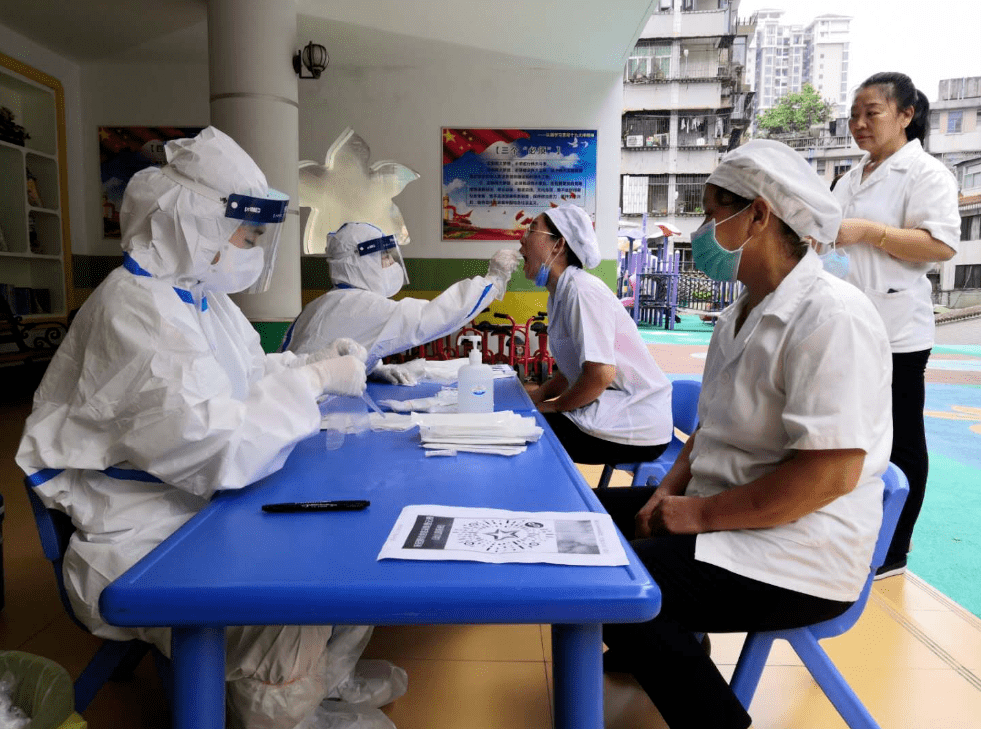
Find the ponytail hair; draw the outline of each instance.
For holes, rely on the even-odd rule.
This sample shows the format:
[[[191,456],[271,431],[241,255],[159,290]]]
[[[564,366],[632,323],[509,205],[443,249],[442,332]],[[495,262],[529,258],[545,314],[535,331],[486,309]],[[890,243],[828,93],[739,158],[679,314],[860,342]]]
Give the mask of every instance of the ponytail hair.
[[[859,88],[865,88],[871,86],[881,86],[887,99],[893,100],[896,104],[898,112],[909,108],[913,108],[913,116],[910,123],[905,130],[907,141],[918,139],[923,145],[929,129],[929,122],[930,106],[926,95],[915,87],[907,75],[897,72],[880,72],[871,76],[862,83]]]

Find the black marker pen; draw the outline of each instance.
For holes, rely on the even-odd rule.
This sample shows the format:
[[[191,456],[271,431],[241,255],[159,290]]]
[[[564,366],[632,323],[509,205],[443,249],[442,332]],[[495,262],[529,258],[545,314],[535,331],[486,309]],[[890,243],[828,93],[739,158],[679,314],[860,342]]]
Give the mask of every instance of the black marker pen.
[[[370,506],[370,501],[364,500],[339,500],[335,501],[301,502],[264,504],[261,510],[273,513],[292,513],[313,511],[317,512],[330,511],[353,511],[362,510]]]

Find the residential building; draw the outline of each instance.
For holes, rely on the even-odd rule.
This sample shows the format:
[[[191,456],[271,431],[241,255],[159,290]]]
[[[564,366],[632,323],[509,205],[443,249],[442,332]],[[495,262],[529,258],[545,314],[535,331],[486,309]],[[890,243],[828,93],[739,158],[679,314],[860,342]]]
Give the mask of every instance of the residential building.
[[[954,257],[939,265],[939,275],[934,277],[935,303],[952,308],[961,308],[981,305],[981,155],[957,162],[954,166],[960,187],[959,210],[961,217],[961,232],[959,248]]]
[[[931,102],[930,128],[927,148],[929,152],[942,161],[953,170],[961,161],[981,156],[981,77],[963,77],[940,80],[937,100]]]
[[[936,303],[953,308],[981,305],[981,77],[964,77],[940,80],[937,99],[931,102],[930,129],[927,139],[927,150],[947,165],[957,177],[960,191],[961,237],[959,249],[955,257],[938,265],[938,273],[933,277]]]
[[[848,113],[850,17],[830,14],[817,16],[804,30],[804,80],[812,85],[822,98],[834,103],[833,115],[837,118],[846,117]]]
[[[753,15],[748,24],[756,27],[748,42],[746,77],[750,90],[755,92],[756,114],[775,107],[783,96],[801,91],[805,84],[812,85],[822,98],[834,104],[833,114],[837,117],[846,116],[848,100],[850,17],[830,14],[818,16],[808,25],[782,23],[784,11],[779,9],[762,9]]]
[[[624,75],[624,107],[621,146],[621,213],[627,220],[639,220],[645,212],[653,220],[667,222],[683,232],[672,243],[685,243],[702,221],[702,190],[705,182],[718,163],[720,156],[738,140],[751,118],[751,95],[743,88],[742,80],[746,57],[747,29],[740,28],[737,14],[738,0],[660,0],[658,8],[648,21],[630,57]]]

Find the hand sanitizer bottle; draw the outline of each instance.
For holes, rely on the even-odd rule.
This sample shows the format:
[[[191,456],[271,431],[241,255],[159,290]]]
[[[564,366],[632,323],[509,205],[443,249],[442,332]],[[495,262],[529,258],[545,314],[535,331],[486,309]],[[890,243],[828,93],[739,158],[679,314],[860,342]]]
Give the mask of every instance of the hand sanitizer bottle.
[[[482,364],[479,336],[468,336],[473,345],[469,355],[469,363],[460,368],[458,379],[458,413],[488,413],[494,411],[494,380],[492,368],[488,365]]]

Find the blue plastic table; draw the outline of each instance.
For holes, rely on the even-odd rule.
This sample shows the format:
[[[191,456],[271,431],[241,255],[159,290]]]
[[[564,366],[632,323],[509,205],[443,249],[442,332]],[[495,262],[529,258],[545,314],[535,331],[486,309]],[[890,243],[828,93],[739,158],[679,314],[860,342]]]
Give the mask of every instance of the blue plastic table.
[[[660,609],[660,592],[628,546],[629,565],[620,567],[577,567],[535,564],[500,565],[450,561],[377,561],[377,555],[403,506],[424,503],[532,511],[601,511],[601,506],[540,415],[535,415],[547,434],[519,457],[460,454],[455,457],[424,458],[417,430],[404,433],[370,432],[346,438],[342,449],[326,451],[322,433],[299,444],[280,471],[242,490],[225,492],[103,592],[99,607],[108,622],[122,626],[172,626],[175,728],[224,729],[224,626],[280,624],[552,624],[555,726],[561,729],[602,729],[601,623],[649,621]],[[270,514],[260,511],[265,502],[368,498],[372,506],[361,512]],[[517,380],[497,382],[496,402],[519,396]],[[378,400],[389,395],[373,385],[370,393]]]

